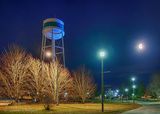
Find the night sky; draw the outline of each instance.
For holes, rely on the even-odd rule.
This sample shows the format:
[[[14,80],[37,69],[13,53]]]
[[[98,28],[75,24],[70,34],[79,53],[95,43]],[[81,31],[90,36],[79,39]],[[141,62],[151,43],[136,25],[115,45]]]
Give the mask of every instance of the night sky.
[[[121,85],[127,85],[132,75],[136,76],[137,80],[137,83],[141,83],[147,84],[152,75],[160,70],[160,5],[160,1],[152,0],[149,1],[145,0],[97,0],[98,1],[90,0],[53,0],[49,1],[45,0],[41,1],[42,0],[0,0],[0,53],[10,44],[15,43],[23,47],[35,57],[40,57],[41,42],[42,32],[42,23],[44,19],[54,17],[58,18],[64,21],[65,25],[65,47],[66,65],[71,71],[77,68],[81,65],[85,64],[87,68],[91,70],[95,80],[100,85],[100,59],[97,54],[98,50],[102,48],[108,50],[108,57],[104,60],[105,62],[104,66],[106,71],[112,71],[109,73],[105,74],[105,84],[111,86],[115,88]],[[136,43],[142,40],[145,44],[145,49],[143,53],[138,53],[135,48]]]

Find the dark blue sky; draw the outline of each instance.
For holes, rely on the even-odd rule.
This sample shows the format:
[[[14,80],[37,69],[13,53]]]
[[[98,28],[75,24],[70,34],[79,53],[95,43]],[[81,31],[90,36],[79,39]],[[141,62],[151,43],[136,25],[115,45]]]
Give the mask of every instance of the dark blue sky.
[[[96,82],[100,83],[100,60],[97,55],[97,51],[102,48],[108,50],[109,56],[105,60],[105,70],[110,70],[112,73],[106,74],[105,81],[106,85],[111,85],[115,87],[120,85],[126,83],[132,75],[136,75],[138,82],[144,82],[146,85],[153,73],[158,72],[160,68],[160,25],[160,1],[152,0],[148,1],[148,0],[92,0],[44,0],[0,0],[0,51],[2,52],[5,47],[6,49],[8,45],[12,43],[16,43],[20,45],[35,56],[39,57],[40,55],[41,37],[42,23],[44,19],[52,17],[57,17],[64,21],[65,25],[65,51],[67,67],[71,70],[76,69],[79,65],[85,64],[92,72],[95,78]],[[146,43],[146,49],[143,53],[139,54],[135,51],[135,43],[142,40]]]

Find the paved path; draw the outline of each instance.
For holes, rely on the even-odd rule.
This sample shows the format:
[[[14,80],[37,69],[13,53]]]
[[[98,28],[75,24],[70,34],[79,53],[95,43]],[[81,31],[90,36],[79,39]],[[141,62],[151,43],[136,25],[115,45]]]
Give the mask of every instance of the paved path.
[[[123,114],[160,114],[160,104],[148,104],[150,105],[145,105],[137,109],[129,111],[122,113]]]

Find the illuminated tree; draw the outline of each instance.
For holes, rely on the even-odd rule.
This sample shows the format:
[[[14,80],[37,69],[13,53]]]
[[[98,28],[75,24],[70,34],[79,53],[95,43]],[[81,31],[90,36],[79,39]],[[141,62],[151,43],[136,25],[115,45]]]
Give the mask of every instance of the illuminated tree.
[[[2,99],[5,95],[5,90],[3,81],[1,77],[3,77],[2,71],[0,69],[0,96]]]
[[[48,64],[46,64],[44,68],[47,79],[47,82],[49,89],[47,90],[51,92],[48,93],[52,94],[52,95],[54,99],[54,102],[55,100],[58,106],[59,103],[59,98],[60,96],[64,96],[64,94],[66,91],[70,91],[70,90],[72,86],[72,79],[70,75],[69,71],[60,64],[57,62],[51,62]]]
[[[13,98],[17,101],[22,97],[25,92],[24,88],[25,82],[25,78],[28,72],[28,69],[30,65],[30,62],[28,60],[29,58],[25,51],[19,47],[14,45],[11,45],[8,50],[2,55],[1,60],[1,69],[0,67],[1,73],[0,78],[4,86],[4,94],[9,97],[12,98]]]
[[[42,63],[39,59],[35,59],[32,57],[30,57],[29,61],[31,64],[28,70],[29,70],[29,74],[26,80],[27,80],[26,86],[29,91],[29,94],[30,92],[32,96],[36,98],[36,100],[42,101],[42,97],[44,93],[45,92],[47,87],[46,86],[47,81],[44,74],[43,76],[42,73],[42,64],[46,64],[44,62]]]
[[[89,98],[92,97],[93,93],[94,94],[96,87],[96,85],[95,85],[91,76],[91,74],[87,69],[86,71],[85,67],[82,67],[80,68],[72,74],[74,75],[73,79],[73,85],[75,93],[75,95],[77,95],[80,99],[81,97],[82,102],[84,103],[88,97]]]

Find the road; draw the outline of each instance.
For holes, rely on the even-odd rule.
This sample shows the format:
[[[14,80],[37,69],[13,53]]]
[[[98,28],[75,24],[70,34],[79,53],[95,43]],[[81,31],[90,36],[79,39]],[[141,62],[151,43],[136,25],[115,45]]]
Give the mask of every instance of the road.
[[[146,105],[146,104],[141,107],[140,108],[129,111],[122,113],[123,114],[160,114],[160,104],[148,104]]]

